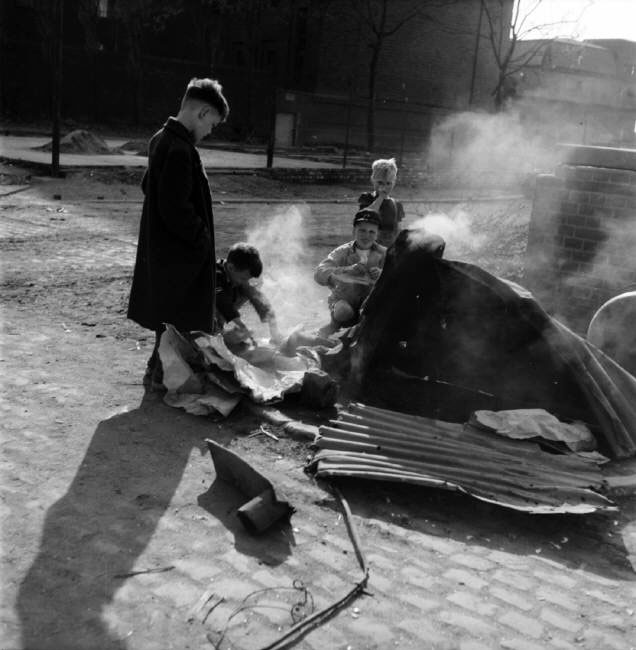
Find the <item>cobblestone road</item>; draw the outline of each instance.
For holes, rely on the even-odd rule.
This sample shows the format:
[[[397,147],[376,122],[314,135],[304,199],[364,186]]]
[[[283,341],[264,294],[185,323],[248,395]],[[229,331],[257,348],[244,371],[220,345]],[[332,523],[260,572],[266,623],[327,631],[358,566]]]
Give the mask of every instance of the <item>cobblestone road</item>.
[[[318,610],[344,595],[362,576],[337,503],[324,486],[314,485],[302,470],[309,448],[301,441],[245,436],[259,428],[253,417],[241,411],[222,424],[184,414],[143,393],[139,380],[149,345],[145,332],[123,320],[137,226],[137,207],[114,203],[105,210],[63,204],[63,213],[36,195],[9,196],[0,207],[0,254],[3,260],[2,423],[2,650],[212,648],[230,619],[223,648],[260,648],[291,624],[290,609],[303,595],[291,585],[301,579]],[[477,650],[606,649],[627,650],[636,646],[636,503],[628,495],[619,499],[619,512],[592,516],[531,516],[505,510],[455,494],[409,487],[343,484],[370,568],[369,592],[306,637],[296,647],[315,650],[410,648]],[[227,444],[275,480],[297,509],[290,524],[258,538],[247,535],[233,515],[240,497],[216,478],[202,440],[208,436]],[[218,232],[233,234],[239,227],[230,208],[217,210]],[[190,610],[208,588],[212,596],[204,611],[188,621]],[[243,599],[257,590],[259,607],[236,612]]]

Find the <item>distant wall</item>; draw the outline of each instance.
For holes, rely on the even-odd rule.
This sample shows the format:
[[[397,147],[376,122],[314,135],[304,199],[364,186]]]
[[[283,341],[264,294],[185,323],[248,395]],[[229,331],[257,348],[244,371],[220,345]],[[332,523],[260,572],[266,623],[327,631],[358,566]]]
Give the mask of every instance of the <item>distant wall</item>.
[[[628,289],[636,288],[636,150],[572,145],[564,145],[564,161],[553,174],[537,176],[537,180],[527,248],[525,285],[534,293],[546,310],[579,332],[585,332],[594,311],[610,298]]]
[[[367,116],[367,102],[358,97],[350,99],[347,95],[330,95],[289,90],[277,92],[277,112],[294,115],[293,144],[298,146],[311,145],[343,145],[346,141],[352,147],[366,148],[367,140],[366,122]],[[451,115],[453,111],[394,101],[386,101],[376,107],[375,116],[375,130],[376,150],[390,156],[400,157],[400,153],[420,151],[425,147],[434,124]]]

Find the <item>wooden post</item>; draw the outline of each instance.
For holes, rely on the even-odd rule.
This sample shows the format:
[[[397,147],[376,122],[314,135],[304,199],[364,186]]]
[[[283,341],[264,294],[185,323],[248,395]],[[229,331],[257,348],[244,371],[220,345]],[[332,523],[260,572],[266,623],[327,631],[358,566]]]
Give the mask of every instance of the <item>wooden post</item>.
[[[480,0],[478,22],[472,66],[471,78],[469,94],[468,107],[471,107],[474,99],[474,95],[476,75],[476,71],[479,52],[479,47],[481,35],[481,27],[483,15],[483,2]]]
[[[406,84],[402,82],[403,100],[403,106],[401,118],[400,148],[398,163],[398,167],[401,168],[403,164],[404,153],[405,139],[407,123],[407,114],[406,109],[408,102],[408,98],[406,95]]]
[[[346,125],[344,146],[342,168],[345,169],[347,164],[347,160],[350,136],[351,124],[352,102],[352,82],[349,78],[348,89],[348,97],[346,117]]]
[[[267,148],[267,156],[266,167],[270,170],[273,166],[273,162],[275,146],[276,128],[277,100],[277,90],[275,87],[272,102],[272,114],[271,118],[270,131]]]
[[[63,68],[63,6],[64,0],[56,0],[55,9],[55,47],[53,75],[52,128],[52,150],[51,175],[58,178],[60,174],[59,158],[60,152],[60,131],[61,115]]]

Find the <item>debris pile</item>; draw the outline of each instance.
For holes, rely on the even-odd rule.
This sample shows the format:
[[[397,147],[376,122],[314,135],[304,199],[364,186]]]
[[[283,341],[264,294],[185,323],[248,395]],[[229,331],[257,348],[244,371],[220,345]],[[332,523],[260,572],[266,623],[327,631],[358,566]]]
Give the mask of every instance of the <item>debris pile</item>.
[[[579,454],[561,454],[544,451],[537,442],[509,439],[469,424],[455,424],[353,403],[335,420],[321,427],[315,443],[319,450],[311,461],[309,469],[318,477],[350,477],[408,483],[466,492],[481,500],[532,513],[588,513],[597,510],[615,510],[614,504],[598,492],[603,487],[602,477],[596,461]]]
[[[614,459],[636,456],[636,378],[593,345],[547,314],[528,291],[517,285],[502,280],[473,265],[439,258],[433,254],[429,241],[420,233],[403,230],[390,250],[382,273],[364,307],[361,320],[351,338],[351,389],[355,398],[371,405],[462,424],[477,410],[543,409],[563,422],[584,422],[592,432],[602,453]]]
[[[167,390],[164,401],[171,406],[183,408],[194,415],[219,414],[226,418],[244,396],[258,404],[271,404],[282,400],[286,394],[300,393],[308,405],[319,407],[333,404],[336,393],[335,384],[319,366],[319,360],[310,353],[303,354],[292,351],[285,355],[277,347],[261,345],[232,350],[225,342],[221,334],[213,335],[197,332],[188,333],[187,338],[169,324],[160,340],[159,353],[163,369],[163,383]]]
[[[119,154],[123,152],[115,148],[111,149],[102,138],[89,131],[80,129],[72,131],[60,139],[60,153],[77,154]],[[52,151],[52,141],[34,148],[41,151]]]

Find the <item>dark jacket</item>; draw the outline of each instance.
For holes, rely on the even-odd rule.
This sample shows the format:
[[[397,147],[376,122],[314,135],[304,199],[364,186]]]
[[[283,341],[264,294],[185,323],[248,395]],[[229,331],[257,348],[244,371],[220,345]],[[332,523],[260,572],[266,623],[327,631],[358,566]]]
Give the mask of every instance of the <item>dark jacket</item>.
[[[262,322],[266,322],[275,317],[271,304],[257,286],[250,284],[235,286],[231,281],[225,269],[226,260],[218,259],[216,265],[216,316],[220,327],[240,316],[239,310],[247,301],[253,306]]]
[[[174,118],[169,118],[164,127],[153,136],[150,142],[148,166],[142,182],[142,188],[145,195],[141,219],[136,260],[127,316],[147,329],[158,330],[163,323],[170,323],[181,331],[198,330],[212,332],[214,314],[215,272],[214,226],[211,195],[206,175],[191,136],[185,127]]]
[[[397,236],[399,229],[399,224],[403,220],[405,215],[402,203],[388,196],[381,204],[379,211],[381,221],[377,239],[377,243],[388,248],[393,244]],[[375,192],[366,192],[361,194],[358,200],[360,209],[368,207],[377,197]]]

